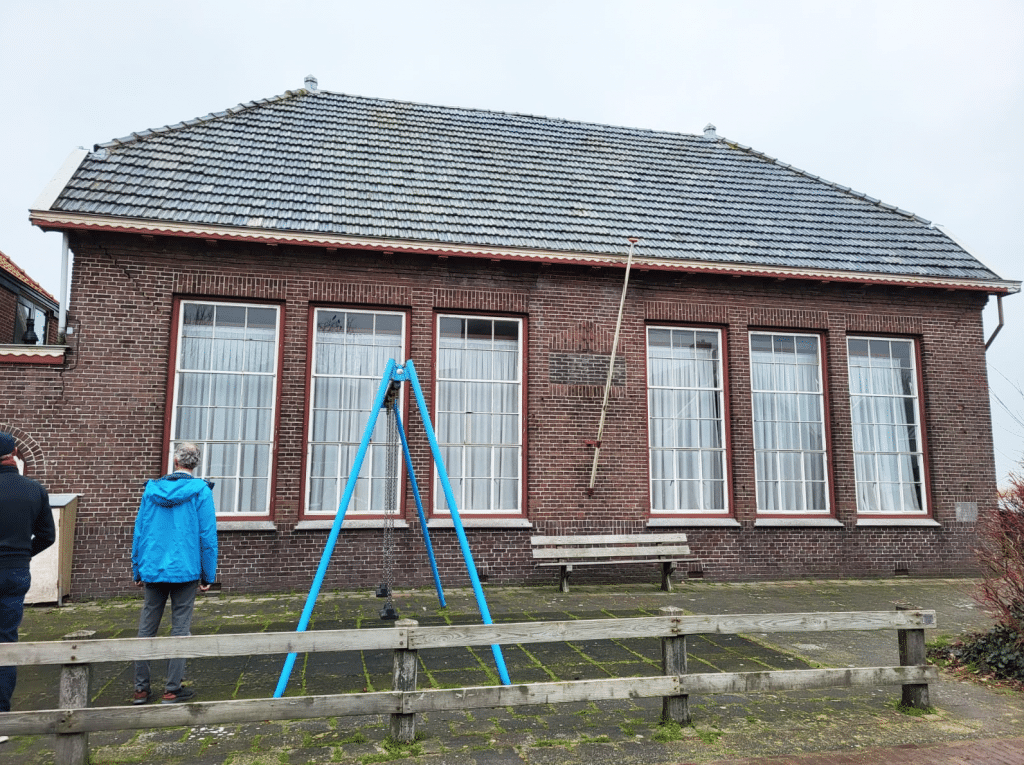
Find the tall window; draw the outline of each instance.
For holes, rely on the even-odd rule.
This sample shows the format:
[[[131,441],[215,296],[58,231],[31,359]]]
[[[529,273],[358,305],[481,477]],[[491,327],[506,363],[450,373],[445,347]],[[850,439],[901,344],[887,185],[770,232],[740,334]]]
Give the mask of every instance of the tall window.
[[[726,509],[725,462],[721,344],[720,333],[713,330],[701,330],[648,327],[648,378],[651,491],[652,513],[724,513]]]
[[[858,510],[862,513],[924,513],[926,509],[924,495],[923,462],[914,343],[909,340],[850,337],[848,341],[850,387]]]
[[[405,314],[398,313],[316,309],[313,348],[312,397],[307,450],[308,479],[306,511],[311,514],[336,514],[344,491],[388,360],[403,361]],[[346,514],[382,515],[397,512],[397,507],[385,508],[387,476],[387,416],[381,411]],[[403,462],[396,468],[403,474]]]
[[[829,511],[827,483],[823,385],[819,337],[811,335],[765,333],[750,333],[752,375],[754,441],[758,512],[772,513],[825,513]]]
[[[218,515],[267,515],[269,511],[272,444],[276,394],[279,310],[275,307],[235,304],[185,301],[181,302],[172,427],[172,441],[195,441],[202,449],[202,462],[196,473],[213,481],[215,505]]]
[[[436,427],[439,444],[459,511],[473,513],[508,514],[521,513],[522,415],[522,321],[515,319],[439,316]],[[436,510],[449,512],[441,486],[437,485],[434,493]]]

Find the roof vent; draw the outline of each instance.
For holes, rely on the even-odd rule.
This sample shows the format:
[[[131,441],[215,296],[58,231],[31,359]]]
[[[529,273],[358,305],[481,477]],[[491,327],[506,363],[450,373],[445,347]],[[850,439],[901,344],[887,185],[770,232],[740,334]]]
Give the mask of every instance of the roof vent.
[[[312,75],[306,75],[304,82],[305,89],[315,92],[318,90],[318,86],[317,79]]]
[[[708,123],[704,128],[704,136],[705,140],[717,140],[716,127],[712,123]]]

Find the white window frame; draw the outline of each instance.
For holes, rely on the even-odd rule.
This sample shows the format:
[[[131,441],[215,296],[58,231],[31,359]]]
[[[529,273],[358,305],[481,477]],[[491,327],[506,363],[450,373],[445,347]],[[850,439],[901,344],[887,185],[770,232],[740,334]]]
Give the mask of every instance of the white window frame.
[[[730,501],[727,467],[727,438],[725,422],[723,336],[722,330],[705,328],[652,325],[647,327],[648,446],[649,460],[650,502],[652,516],[678,515],[725,516],[729,513]],[[690,375],[690,385],[682,368],[688,359],[679,357],[680,367],[675,380],[655,383],[655,361],[652,340],[653,332],[669,332],[670,343],[675,334],[697,336],[702,334],[715,335],[714,379],[711,385],[701,385],[696,374]],[[658,499],[664,496],[659,483],[672,495],[672,507],[658,507]],[[655,399],[674,410],[675,416],[656,417],[658,406]],[[722,507],[708,507],[714,503],[714,483],[718,483]],[[696,506],[687,506],[686,498],[695,496],[689,488],[696,488]],[[672,473],[670,478],[658,477],[659,466]],[[709,395],[713,397],[711,412],[707,412]],[[696,475],[689,474],[688,468],[696,467]],[[717,423],[712,432],[708,429],[711,422]]]
[[[759,515],[825,516],[830,514],[829,455],[823,361],[824,338],[819,334],[765,330],[751,331],[748,336],[751,370],[752,413],[757,511]],[[816,350],[816,373],[812,386],[807,379],[801,384],[799,375],[795,371],[792,383],[777,384],[778,376],[772,373],[772,387],[761,386],[758,381],[761,376],[756,369],[753,344],[755,336],[772,337],[773,358],[786,358],[775,350],[775,338],[792,338],[794,344],[801,338],[813,339]],[[810,507],[809,490],[815,484],[821,484],[822,507]],[[778,416],[780,400],[790,395],[796,399],[785,404],[786,413],[798,419],[782,419]],[[760,400],[772,409],[773,419],[759,420]],[[803,441],[814,441],[814,425],[819,428],[820,448],[810,448]],[[789,442],[789,446],[778,443],[786,436],[798,439],[799,443]],[[798,368],[812,366],[779,362],[777,366]],[[787,493],[792,497],[799,495],[799,500],[787,502]]]
[[[168,468],[172,468],[175,443],[192,440],[200,447],[201,461],[194,474],[214,481],[215,508],[218,518],[225,519],[269,516],[273,491],[275,458],[274,437],[278,413],[278,388],[282,322],[280,306],[270,304],[229,301],[181,299],[178,304],[177,349],[174,365]],[[264,362],[265,371],[249,369],[223,370],[184,367],[183,360],[187,338],[183,335],[187,306],[210,306],[215,312],[219,308],[246,308],[247,324],[249,309],[273,311],[274,317],[272,358]],[[182,413],[182,385],[186,375],[210,375],[209,403],[192,405],[195,410],[206,410],[211,417],[219,410],[223,412],[238,411],[238,428],[246,427],[245,412],[255,416],[257,425],[266,435],[262,438],[225,438],[213,438],[207,421],[205,437],[191,437],[190,433],[179,433],[180,428],[184,427]],[[239,378],[241,384],[248,385],[254,378],[264,378],[262,386],[269,388],[269,405],[260,407],[218,406],[214,403],[213,379],[217,376],[233,376]],[[240,482],[252,479],[265,481],[265,497],[258,506],[240,507],[244,500]],[[235,444],[234,471],[217,470],[213,463],[214,451]],[[247,452],[254,456],[262,452],[266,460],[266,475],[245,475],[242,463]],[[222,339],[214,328],[211,335],[210,361],[218,354],[217,343]],[[242,338],[240,342],[256,342],[255,338]],[[230,486],[230,503],[226,498]],[[261,424],[260,417],[267,417]]]
[[[312,341],[311,345],[310,394],[306,441],[305,516],[312,518],[333,518],[336,514],[382,378],[387,357],[401,364],[406,350],[408,323],[405,311],[356,308],[318,307],[313,310],[311,320]],[[402,323],[394,353],[378,353],[379,359],[362,361],[358,372],[321,372],[321,354],[326,352],[322,343],[318,343],[319,315],[333,313],[348,316],[373,317],[373,336],[377,335],[376,317],[397,317]],[[401,482],[406,469],[399,443],[395,467],[399,483],[393,507],[385,507],[386,488],[387,412],[382,410],[378,415],[371,443],[367,450],[346,517],[375,518],[398,514],[401,501]],[[318,407],[318,388],[330,380],[339,380],[349,394],[347,400],[343,390],[338,390],[339,407]],[[319,478],[333,480],[334,486],[334,506],[314,508],[314,481]],[[322,447],[324,454],[334,447],[334,470],[331,475],[314,476],[316,450]],[[339,431],[344,429],[347,420],[349,438],[344,440],[319,438],[319,430],[331,427],[326,423],[332,418],[331,411],[336,413]],[[399,410],[404,420],[404,397],[399,396]],[[318,412],[324,412],[322,420],[318,418]]]
[[[925,466],[923,421],[919,387],[917,343],[914,339],[852,335],[847,338],[852,433],[858,514],[866,516],[924,517],[929,513]],[[892,369],[892,345],[897,343],[909,346],[909,367],[899,367],[900,380],[889,379],[892,386],[909,384],[910,393],[880,390],[887,382],[868,374],[857,381],[856,369]],[[872,363],[870,343],[886,343],[889,347],[889,365]],[[854,364],[851,347],[854,342],[869,342],[868,365]],[[882,482],[883,462],[886,457],[892,458],[900,480]],[[899,449],[900,440],[912,441],[909,433],[898,434],[899,428],[913,428],[916,436],[916,448]],[[886,505],[885,485],[897,488],[899,509]],[[907,491],[916,492],[918,508],[907,507]],[[901,410],[905,415],[909,407],[914,419],[913,423],[899,422]],[[870,422],[864,421],[865,414],[871,418]]]
[[[526,401],[524,376],[525,322],[522,318],[497,315],[479,315],[452,313],[438,313],[435,320],[436,346],[434,424],[440,448],[460,515],[491,516],[499,517],[512,516],[521,517],[525,512],[525,482],[523,466],[524,441],[523,428]],[[445,319],[492,322],[492,340],[494,322],[512,322],[518,326],[518,338],[514,379],[454,377],[446,376],[443,359],[444,348],[441,327]],[[444,387],[448,383],[471,385],[475,383],[491,386],[514,384],[519,388],[515,396],[517,412],[511,413],[492,409],[485,415],[503,418],[503,431],[515,433],[515,441],[479,443],[475,445],[465,439],[458,441],[450,438],[455,428],[449,428],[445,421],[447,413],[456,414],[455,410],[445,410]],[[471,448],[490,450],[487,473],[489,503],[487,508],[470,507],[466,499],[469,486],[465,479]],[[501,472],[502,451],[515,449],[514,462],[516,487],[513,493],[515,506],[501,506],[502,481],[513,480]],[[434,469],[433,512],[436,516],[451,517],[438,472]],[[465,416],[464,431],[472,428],[472,411],[460,409],[459,414]],[[451,452],[459,449],[461,459],[455,464],[450,458]],[[511,455],[504,455],[506,469],[513,462]]]

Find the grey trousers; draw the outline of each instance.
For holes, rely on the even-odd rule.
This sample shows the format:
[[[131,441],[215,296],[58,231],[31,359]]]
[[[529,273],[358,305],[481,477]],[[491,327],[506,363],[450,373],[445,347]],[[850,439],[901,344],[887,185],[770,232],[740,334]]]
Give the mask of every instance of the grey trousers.
[[[194,605],[199,582],[193,581],[185,583],[146,583],[144,587],[144,601],[138,629],[138,637],[151,637],[157,634],[167,600],[171,599],[171,636],[189,636]],[[180,691],[185,670],[186,659],[169,659],[168,664],[165,691],[173,693]],[[150,667],[148,661],[136,661],[135,666],[135,691],[150,691]]]

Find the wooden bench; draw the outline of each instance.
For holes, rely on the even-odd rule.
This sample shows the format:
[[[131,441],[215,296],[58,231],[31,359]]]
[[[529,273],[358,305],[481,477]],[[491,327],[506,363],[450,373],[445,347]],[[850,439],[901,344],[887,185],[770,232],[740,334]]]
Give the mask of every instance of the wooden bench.
[[[686,543],[688,538],[682,533],[641,533],[635,534],[549,536],[531,536],[532,553],[536,567],[560,567],[560,592],[569,592],[568,579],[575,566],[608,565],[643,563],[660,563],[662,574],[661,590],[672,592],[671,576],[680,561],[696,560]]]

